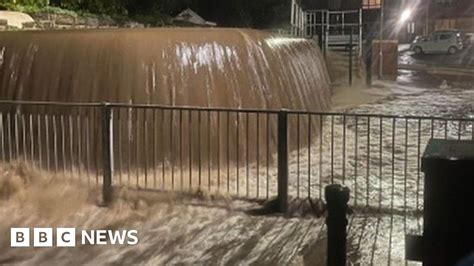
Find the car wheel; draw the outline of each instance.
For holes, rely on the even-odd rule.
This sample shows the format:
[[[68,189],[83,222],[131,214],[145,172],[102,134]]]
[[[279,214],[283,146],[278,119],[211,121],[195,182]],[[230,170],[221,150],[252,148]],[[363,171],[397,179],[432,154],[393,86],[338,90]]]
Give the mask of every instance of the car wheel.
[[[448,54],[452,55],[456,53],[457,53],[458,49],[455,47],[450,47],[448,50]]]
[[[421,47],[417,46],[418,47],[415,47],[413,51],[415,52],[415,54],[419,55],[423,53],[423,51]]]

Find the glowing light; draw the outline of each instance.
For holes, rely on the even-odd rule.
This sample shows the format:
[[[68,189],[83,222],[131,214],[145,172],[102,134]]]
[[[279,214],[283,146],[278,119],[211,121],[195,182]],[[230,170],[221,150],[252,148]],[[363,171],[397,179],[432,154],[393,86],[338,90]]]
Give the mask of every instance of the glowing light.
[[[400,18],[400,22],[403,23],[407,22],[411,17],[412,15],[412,10],[410,9],[405,9],[402,13]]]

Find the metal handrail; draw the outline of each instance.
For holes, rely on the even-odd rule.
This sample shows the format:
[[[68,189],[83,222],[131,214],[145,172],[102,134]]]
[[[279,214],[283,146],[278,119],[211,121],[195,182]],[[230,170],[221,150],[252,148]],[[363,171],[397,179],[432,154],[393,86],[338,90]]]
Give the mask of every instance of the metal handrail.
[[[440,121],[452,120],[464,122],[474,122],[474,118],[458,117],[427,116],[405,115],[394,115],[374,113],[369,114],[345,112],[317,111],[313,111],[281,109],[268,109],[246,108],[207,107],[189,106],[173,106],[157,104],[139,104],[117,103],[108,103],[110,102],[96,103],[61,102],[53,101],[49,102],[43,101],[20,101],[0,100],[0,105],[49,106],[72,107],[99,107],[106,104],[113,108],[127,108],[150,109],[155,109],[191,111],[203,111],[250,113],[254,113],[277,114],[283,110],[291,115],[302,115],[335,116],[358,117],[383,118],[408,119],[427,120],[442,120]]]

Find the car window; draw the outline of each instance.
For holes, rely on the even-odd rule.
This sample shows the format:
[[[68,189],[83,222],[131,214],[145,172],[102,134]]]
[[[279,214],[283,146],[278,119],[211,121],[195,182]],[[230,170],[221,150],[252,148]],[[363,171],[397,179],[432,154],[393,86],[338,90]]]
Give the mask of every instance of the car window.
[[[443,41],[443,40],[447,40],[451,39],[451,35],[449,34],[441,34],[439,35],[438,36],[438,40]]]

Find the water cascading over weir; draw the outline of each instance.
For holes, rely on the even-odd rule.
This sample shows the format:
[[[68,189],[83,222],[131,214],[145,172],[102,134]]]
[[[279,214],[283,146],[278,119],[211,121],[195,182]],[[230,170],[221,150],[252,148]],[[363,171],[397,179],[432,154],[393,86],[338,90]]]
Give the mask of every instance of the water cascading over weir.
[[[37,101],[75,103],[92,103],[105,102],[131,104],[151,104],[173,106],[219,107],[226,108],[278,109],[285,108],[293,110],[324,111],[330,108],[329,77],[322,54],[313,42],[302,39],[288,38],[262,31],[241,29],[164,28],[160,29],[122,29],[26,32],[0,32],[0,100]],[[251,147],[257,139],[263,143],[269,137],[271,145],[275,145],[276,127],[274,119],[268,124],[273,128],[267,137],[264,128],[255,133],[256,121],[265,125],[265,116],[258,120],[254,117],[250,117],[249,128],[245,128],[245,115],[229,114],[202,116],[202,132],[197,135],[199,115],[188,112],[171,112],[122,108],[114,111],[115,143],[120,143],[113,149],[120,161],[128,162],[128,166],[141,165],[135,157],[161,157],[169,163],[178,157],[185,166],[190,157],[206,159],[218,141],[221,156],[226,153],[232,154],[234,160],[245,153],[234,155],[244,141],[229,147],[239,136],[232,133],[242,126],[242,132],[253,133]],[[89,112],[79,108],[58,107],[48,111],[54,115],[46,122],[34,116],[45,111],[46,107],[16,106],[13,113],[10,108],[2,107],[3,134],[10,130],[11,140],[18,147],[10,147],[10,155],[27,149],[35,143],[44,143],[43,147],[31,151],[31,157],[46,159],[48,146],[60,150],[63,155],[49,157],[52,165],[74,160],[83,166],[100,158],[100,136],[98,112]],[[25,141],[15,140],[15,127],[26,135],[33,133]],[[152,148],[157,133],[161,142]],[[49,126],[49,136],[41,133]],[[17,114],[25,115],[23,122]]]

